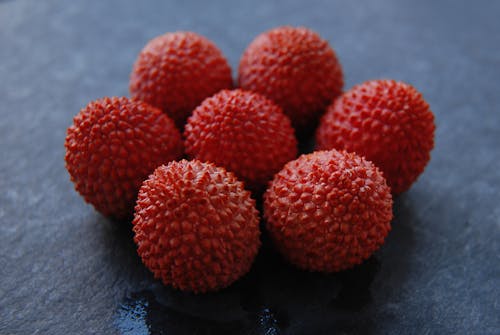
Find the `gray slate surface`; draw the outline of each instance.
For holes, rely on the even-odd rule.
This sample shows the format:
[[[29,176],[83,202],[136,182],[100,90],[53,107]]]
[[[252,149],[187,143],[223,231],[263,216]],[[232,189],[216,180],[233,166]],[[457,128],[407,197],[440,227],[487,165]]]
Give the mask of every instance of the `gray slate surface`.
[[[500,2],[492,1],[285,1],[95,1],[15,0],[0,3],[0,334],[188,334],[192,333],[291,334],[500,334],[500,314],[500,113]],[[127,95],[129,71],[138,52],[149,39],[167,31],[194,30],[216,41],[235,69],[243,49],[258,33],[282,24],[305,25],[318,31],[336,50],[345,70],[346,88],[368,79],[386,77],[407,81],[421,90],[435,112],[437,124],[436,145],[430,165],[414,187],[396,200],[393,230],[383,248],[362,266],[339,275],[308,274],[287,266],[269,248],[264,250],[251,273],[236,285],[218,294],[195,296],[174,291],[155,282],[136,255],[129,224],[118,225],[100,216],[75,193],[63,163],[65,131],[74,116],[88,101],[107,95]]]

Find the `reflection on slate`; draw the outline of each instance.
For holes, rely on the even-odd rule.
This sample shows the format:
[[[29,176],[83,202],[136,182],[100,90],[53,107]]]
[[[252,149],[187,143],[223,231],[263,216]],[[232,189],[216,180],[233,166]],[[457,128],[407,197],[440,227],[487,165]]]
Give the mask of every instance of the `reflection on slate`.
[[[327,312],[323,316],[328,317],[331,331],[352,329],[357,326],[348,322],[350,312],[359,311],[371,301],[370,286],[379,268],[379,261],[373,257],[353,269],[335,274],[324,274],[303,272],[288,265],[268,246],[270,241],[265,241],[265,245],[249,274],[232,286],[219,292],[200,295],[180,292],[156,283],[152,289],[133,293],[126,297],[116,312],[115,325],[122,334],[201,334],[262,334],[271,335],[286,334],[290,323],[290,317],[303,322],[312,322],[308,327],[301,326],[297,329],[307,330],[317,326],[315,314],[320,310]],[[369,333],[369,328],[358,328],[365,333]]]

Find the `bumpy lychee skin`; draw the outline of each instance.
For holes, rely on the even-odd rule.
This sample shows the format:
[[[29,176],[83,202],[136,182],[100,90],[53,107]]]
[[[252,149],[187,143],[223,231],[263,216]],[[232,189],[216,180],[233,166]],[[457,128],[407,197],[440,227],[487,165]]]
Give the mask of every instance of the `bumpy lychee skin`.
[[[190,157],[205,161],[210,161],[233,172],[247,184],[248,188],[254,191],[258,191],[289,161],[295,158],[297,154],[297,141],[289,119],[278,106],[268,99],[256,93],[235,89],[237,90],[224,90],[206,100],[196,109],[188,120],[184,131],[186,152]]]
[[[333,148],[356,152],[374,163],[382,170],[393,193],[399,194],[407,190],[423,171],[430,159],[430,153],[434,146],[434,134],[435,130],[434,117],[427,103],[416,89],[410,85],[392,80],[372,80],[354,87],[330,105],[327,112],[322,119],[316,135],[317,149],[329,149]]]
[[[392,218],[392,199],[390,191],[382,174],[372,163],[355,154],[332,150],[315,152],[288,163],[274,178],[264,196],[264,214],[267,221],[267,228],[278,250],[292,263],[301,268],[313,271],[334,272],[350,268],[366,259],[383,244],[385,238],[389,231]]]
[[[133,222],[135,235],[134,239],[143,262],[163,283],[185,291],[202,292],[213,291],[226,287],[248,272],[260,246],[259,219],[254,200],[233,174],[220,167],[195,160],[191,161],[182,160],[158,167],[154,172],[143,184],[139,193]]]
[[[151,40],[140,53],[134,65],[130,80],[130,95],[137,98],[163,110],[181,127],[194,108],[200,104],[203,100],[222,89],[230,88],[233,86],[230,66],[222,53],[213,42],[202,36],[191,32],[177,32],[163,34]]]
[[[142,182],[157,166],[178,158],[182,155],[182,142],[180,133],[175,127],[174,122],[159,110],[145,103],[122,97],[106,97],[90,103],[75,116],[73,125],[68,128],[65,145],[66,149],[66,166],[77,191],[102,214],[117,219],[125,219],[131,217],[139,188]]]
[[[239,64],[239,84],[241,88],[261,93],[274,101],[283,108],[284,112],[290,117],[295,128],[301,133],[308,132],[305,128],[313,126],[319,117],[334,98],[341,94],[343,85],[343,76],[341,66],[333,50],[328,43],[312,30],[302,27],[294,27],[286,26],[273,29],[258,36],[246,49]]]

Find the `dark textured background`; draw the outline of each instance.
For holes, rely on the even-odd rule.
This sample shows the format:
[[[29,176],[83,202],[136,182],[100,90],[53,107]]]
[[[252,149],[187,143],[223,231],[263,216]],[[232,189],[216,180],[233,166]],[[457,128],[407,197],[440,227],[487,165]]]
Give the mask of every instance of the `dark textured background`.
[[[0,334],[147,334],[208,334],[500,334],[500,109],[500,1],[304,1],[198,1],[94,1],[14,0],[0,3]],[[316,30],[334,46],[345,70],[346,88],[368,79],[387,77],[409,82],[421,90],[435,112],[437,124],[436,145],[428,168],[410,191],[396,199],[393,228],[386,243],[376,255],[356,269],[335,275],[309,274],[287,266],[271,251],[265,247],[250,275],[221,293],[199,296],[181,293],[159,285],[141,264],[131,239],[130,226],[113,224],[94,211],[75,192],[64,167],[64,137],[73,117],[88,101],[106,95],[127,95],[129,69],[140,49],[151,38],[167,31],[194,30],[214,40],[228,57],[234,69],[245,46],[261,31],[283,24],[306,25]]]

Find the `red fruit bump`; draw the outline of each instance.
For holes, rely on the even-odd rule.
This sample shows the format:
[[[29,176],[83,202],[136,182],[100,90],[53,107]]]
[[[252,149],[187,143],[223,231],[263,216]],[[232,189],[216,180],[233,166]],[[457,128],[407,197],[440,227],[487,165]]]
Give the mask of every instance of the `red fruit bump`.
[[[199,105],[203,100],[222,89],[230,88],[233,86],[230,66],[222,53],[212,41],[198,34],[191,32],[176,32],[165,34],[152,39],[141,51],[134,65],[130,80],[130,90],[131,96],[139,99],[159,108],[172,118],[181,129],[185,121],[195,107]]]
[[[74,117],[73,125],[68,128],[65,144],[66,151],[65,160],[67,169],[77,191],[103,215],[117,219],[125,219],[132,216],[135,202],[139,188],[143,180],[159,165],[181,157],[183,151],[181,137],[172,120],[159,110],[145,103],[123,97],[106,97],[101,99],[91,102]]]
[[[333,272],[348,269],[368,258],[382,245],[389,231],[392,218],[392,199],[390,191],[382,174],[372,163],[357,155],[343,151],[320,151],[301,156],[297,159],[288,163],[274,178],[264,196],[264,215],[269,233],[277,248],[287,260],[300,268],[312,271]]]
[[[138,247],[138,252],[144,264],[166,285],[170,285],[181,290],[199,293],[218,290],[229,285],[248,272],[260,246],[259,220],[255,202],[234,175],[221,167],[195,160],[191,161],[182,160],[158,167],[143,184],[139,193],[133,223],[134,239]]]
[[[396,195],[408,190],[425,168],[430,159],[430,153],[434,146],[434,134],[435,130],[434,117],[427,103],[419,92],[412,86],[408,84],[391,80],[374,80],[355,86],[330,105],[327,112],[323,117],[317,130],[316,141],[318,149],[329,149],[333,148],[356,152],[377,165],[382,171],[392,191]]]
[[[292,123],[299,133],[303,133],[315,125],[319,117],[334,98],[341,94],[343,85],[343,78],[342,69],[335,53],[326,40],[322,39],[317,33],[307,28],[284,26],[263,33],[254,39],[244,52],[239,65],[239,84],[241,88],[261,93],[277,103],[291,119]]]
[[[233,172],[246,183],[249,189],[256,191],[263,189],[267,182],[289,161],[295,158],[297,154],[297,141],[289,119],[283,112],[281,108],[268,99],[256,93],[237,89],[235,90],[224,90],[205,100],[195,110],[189,119],[184,132],[186,152],[190,157],[205,161],[210,161]]]

